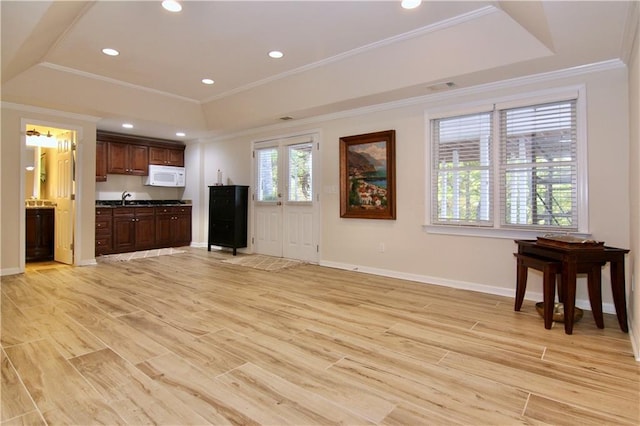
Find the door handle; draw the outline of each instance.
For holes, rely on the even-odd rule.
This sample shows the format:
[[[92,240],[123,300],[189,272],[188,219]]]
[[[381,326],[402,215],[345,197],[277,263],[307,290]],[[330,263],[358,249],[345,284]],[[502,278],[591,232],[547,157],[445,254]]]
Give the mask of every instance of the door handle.
[[[282,202],[278,201],[277,204],[279,206],[283,205],[282,204]]]

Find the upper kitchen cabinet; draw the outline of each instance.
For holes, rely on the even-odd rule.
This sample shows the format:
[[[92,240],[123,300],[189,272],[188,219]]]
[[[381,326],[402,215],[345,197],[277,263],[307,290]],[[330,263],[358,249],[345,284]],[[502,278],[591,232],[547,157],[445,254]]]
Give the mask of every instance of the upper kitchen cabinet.
[[[158,165],[167,165],[184,167],[184,156],[185,146],[181,142],[148,137],[122,134],[98,130],[96,139],[97,143],[96,152],[97,163],[96,172],[96,181],[106,181],[106,174],[119,174],[147,176],[149,164]],[[106,172],[103,179],[99,174],[101,158],[106,158]],[[105,151],[101,157],[101,150]],[[101,147],[102,143],[106,148]]]
[[[107,145],[107,173],[114,174],[123,174],[140,176],[144,176],[148,175],[148,168],[149,150],[147,146],[110,142]]]
[[[184,147],[174,148],[166,148],[162,147],[150,146],[149,149],[149,165],[160,165],[175,166],[184,167]]]
[[[96,182],[102,182],[107,181],[107,148],[106,143],[101,141],[96,141]]]

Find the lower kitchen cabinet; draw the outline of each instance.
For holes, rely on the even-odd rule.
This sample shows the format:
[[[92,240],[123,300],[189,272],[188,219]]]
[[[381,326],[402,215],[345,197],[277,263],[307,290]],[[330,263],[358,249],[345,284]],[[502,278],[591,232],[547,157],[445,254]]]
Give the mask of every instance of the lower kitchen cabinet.
[[[25,242],[25,261],[41,261],[54,259],[54,237],[55,209],[51,208],[27,208],[25,218],[25,233],[26,240]]]
[[[120,207],[113,210],[113,250],[117,253],[155,248],[155,213],[153,207]]]
[[[182,206],[110,207],[96,207],[96,255],[130,252],[134,251],[190,245],[192,225],[191,220],[191,206]]]
[[[95,245],[95,254],[98,255],[111,253],[113,250],[113,208],[96,208],[96,215],[95,224],[96,228]]]
[[[166,207],[156,207],[156,245],[159,247],[171,247],[189,245],[191,241],[191,206],[168,206]]]

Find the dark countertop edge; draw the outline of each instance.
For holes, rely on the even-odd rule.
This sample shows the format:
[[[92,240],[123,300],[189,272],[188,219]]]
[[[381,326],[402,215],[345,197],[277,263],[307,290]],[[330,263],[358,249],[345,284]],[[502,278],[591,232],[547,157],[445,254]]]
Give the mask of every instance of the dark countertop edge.
[[[25,208],[29,210],[40,209],[55,209],[55,206],[50,205],[48,206],[25,206]]]
[[[180,207],[185,206],[192,207],[192,204],[185,204],[187,203],[181,204],[170,203],[164,204],[152,204],[154,205],[146,204],[137,204],[115,205],[102,205],[96,203],[95,208],[119,208],[123,207],[128,208],[139,208],[162,207]]]

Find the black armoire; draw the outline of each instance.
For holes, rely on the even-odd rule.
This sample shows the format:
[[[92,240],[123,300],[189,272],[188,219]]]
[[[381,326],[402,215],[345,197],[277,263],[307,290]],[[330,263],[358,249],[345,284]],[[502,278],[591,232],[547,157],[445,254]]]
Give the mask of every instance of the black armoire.
[[[242,248],[247,247],[248,196],[248,186],[232,185],[226,186],[210,186],[209,215],[208,251],[212,250],[210,245],[214,245],[233,249],[233,255],[236,255],[237,248]]]

